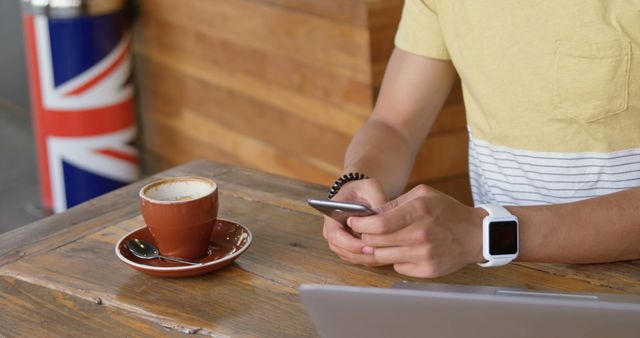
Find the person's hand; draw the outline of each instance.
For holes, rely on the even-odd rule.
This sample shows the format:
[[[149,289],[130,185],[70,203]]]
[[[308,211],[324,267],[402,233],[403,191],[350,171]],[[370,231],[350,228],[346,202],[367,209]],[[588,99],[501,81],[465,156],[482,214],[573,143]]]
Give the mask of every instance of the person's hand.
[[[372,248],[363,249],[365,246],[361,239],[355,237],[339,223],[326,215],[324,218],[323,233],[324,238],[328,241],[329,248],[342,259],[351,263],[369,266],[376,266],[383,265],[376,261]],[[365,204],[372,208],[376,208],[386,203],[387,199],[379,182],[374,179],[366,179],[349,182],[343,186],[333,199],[336,201],[345,201]]]
[[[466,206],[447,195],[425,185],[420,185],[405,194],[385,204],[379,211],[378,215],[363,217],[351,217],[349,222],[353,230],[362,234],[361,240],[366,246],[363,251],[373,251],[375,259],[370,260],[380,264],[392,264],[398,273],[415,277],[432,278],[444,275],[458,270],[467,264],[482,261],[482,219],[486,214],[483,210]]]

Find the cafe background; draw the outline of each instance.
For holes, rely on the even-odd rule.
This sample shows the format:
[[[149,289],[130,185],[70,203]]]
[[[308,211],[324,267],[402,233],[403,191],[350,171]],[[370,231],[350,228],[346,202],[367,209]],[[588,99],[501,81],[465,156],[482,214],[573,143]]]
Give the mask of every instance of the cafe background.
[[[402,0],[245,0],[223,1],[193,0],[176,2],[171,0],[138,0],[138,13],[135,24],[134,47],[137,110],[140,132],[139,142],[143,174],[151,174],[170,167],[202,158],[239,165],[328,186],[340,173],[344,153],[351,137],[366,120],[373,106],[393,44],[393,39],[402,8]],[[29,105],[19,0],[0,2],[0,173],[0,233],[30,222],[46,214],[41,210]],[[465,203],[471,203],[467,170],[467,137],[460,85],[456,85],[417,160],[410,184],[427,183],[454,196]]]
[[[41,216],[41,212],[38,208],[39,202],[39,192],[35,148],[31,125],[30,108],[22,26],[20,11],[20,1],[0,1],[0,234],[19,226],[32,222]]]

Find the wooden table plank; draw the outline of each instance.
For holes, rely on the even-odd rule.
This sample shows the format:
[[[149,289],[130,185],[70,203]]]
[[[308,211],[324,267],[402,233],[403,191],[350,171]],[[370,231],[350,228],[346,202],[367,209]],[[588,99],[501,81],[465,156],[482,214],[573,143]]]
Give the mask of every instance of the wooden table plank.
[[[122,337],[147,337],[151,336],[184,337],[181,332],[165,328],[160,325],[132,317],[125,312],[90,301],[71,296],[63,292],[32,284],[9,277],[1,277],[0,282],[0,303],[2,307],[0,325],[0,333],[12,337],[35,337],[42,336],[45,331],[48,336],[89,337],[117,336]]]
[[[603,286],[628,293],[640,294],[640,261],[635,261],[619,262],[603,264],[552,264],[530,263],[524,265],[529,268],[539,270],[563,278],[568,278],[586,281],[594,285]]]
[[[135,316],[200,332],[212,332],[233,336],[241,335],[246,332],[260,332],[261,336],[274,337],[312,335],[314,330],[297,297],[297,287],[303,283],[322,283],[388,287],[402,280],[407,280],[389,268],[367,268],[343,263],[329,251],[320,234],[321,218],[315,215],[275,206],[257,201],[249,201],[222,193],[221,199],[221,217],[230,218],[240,221],[251,229],[256,240],[249,250],[228,268],[205,276],[182,279],[166,279],[148,276],[133,270],[118,261],[113,252],[114,243],[125,233],[142,225],[142,220],[138,217],[110,227],[44,254],[34,255],[0,268],[0,274],[10,276],[86,299],[99,299],[106,305],[130,312]],[[503,268],[487,269],[471,266],[453,274],[434,281],[450,283],[489,285],[542,289],[584,291],[612,291],[581,280],[564,278],[518,265],[511,265]],[[273,327],[272,323],[281,323],[284,317],[287,325]]]
[[[113,252],[115,242],[127,232],[140,226],[140,220],[136,219],[104,230],[44,254],[35,255],[0,268],[0,275],[10,276],[32,284],[39,285],[85,299],[99,299],[102,304],[127,311],[132,315],[165,325],[205,334],[229,336],[252,336],[257,333],[264,337],[288,337],[313,335],[313,329],[300,304],[295,289],[247,271],[238,263],[211,274],[199,277],[171,279],[149,276],[134,270],[120,262]],[[286,324],[281,318],[287,318]]]
[[[13,334],[10,330],[28,308],[38,305],[26,297],[21,290],[34,290],[67,305],[69,309],[91,314],[105,313],[105,322],[96,324],[106,327],[116,322],[140,335],[152,329],[173,328],[169,333],[192,332],[208,336],[253,336],[276,337],[316,335],[297,295],[297,287],[303,283],[322,283],[386,287],[402,280],[419,281],[396,274],[391,268],[367,268],[342,262],[330,251],[321,235],[322,218],[306,205],[305,198],[324,196],[325,188],[241,168],[201,161],[177,168],[112,193],[64,213],[31,225],[25,229],[0,236],[0,273],[3,283],[0,287],[6,294],[0,300],[2,306],[16,299],[17,304],[10,308],[11,316],[1,319],[0,334]],[[137,191],[141,185],[153,179],[179,175],[201,175],[213,178],[219,185],[221,196],[220,217],[236,220],[250,228],[254,236],[254,243],[235,263],[222,270],[199,277],[175,279],[152,277],[131,269],[118,260],[113,251],[115,243],[124,233],[143,225],[139,216]],[[518,263],[498,268],[484,269],[471,265],[455,273],[432,281],[448,283],[518,287],[549,290],[630,293],[640,294],[637,283],[638,263],[628,263],[574,266]],[[52,310],[44,307],[42,316],[53,316]],[[103,308],[94,309],[88,306],[98,300]],[[35,324],[33,330],[42,333]],[[43,228],[33,228],[39,223]],[[78,313],[77,320],[84,318]]]

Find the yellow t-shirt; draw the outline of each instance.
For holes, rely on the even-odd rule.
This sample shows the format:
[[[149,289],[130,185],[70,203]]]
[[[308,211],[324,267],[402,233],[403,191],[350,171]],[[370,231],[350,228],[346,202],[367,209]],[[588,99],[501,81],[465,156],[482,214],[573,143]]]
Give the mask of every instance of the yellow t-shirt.
[[[475,202],[500,202],[504,204],[541,204],[566,202],[599,195],[640,185],[640,52],[640,0],[567,0],[563,1],[463,0],[406,0],[402,18],[396,37],[396,47],[412,53],[438,59],[450,59],[461,77],[470,135],[470,173]]]

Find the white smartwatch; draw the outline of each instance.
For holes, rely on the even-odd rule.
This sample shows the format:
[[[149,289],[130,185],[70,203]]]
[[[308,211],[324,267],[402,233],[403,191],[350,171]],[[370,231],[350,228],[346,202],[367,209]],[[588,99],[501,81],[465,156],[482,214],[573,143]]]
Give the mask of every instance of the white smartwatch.
[[[492,267],[505,265],[517,258],[519,251],[519,226],[517,217],[513,215],[505,208],[496,204],[485,204],[477,206],[487,211],[489,215],[483,219],[483,256],[487,262],[477,264],[483,267]]]

